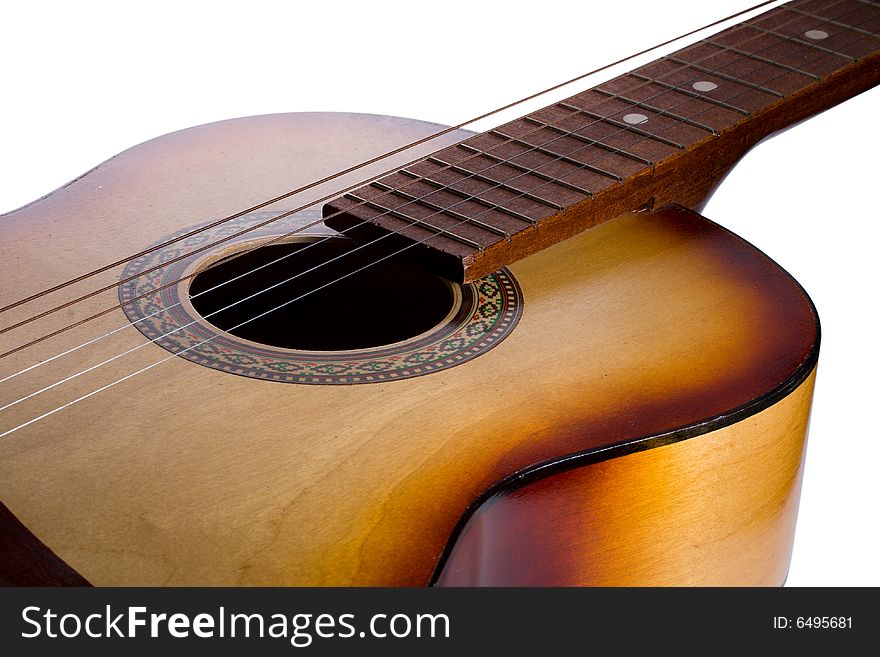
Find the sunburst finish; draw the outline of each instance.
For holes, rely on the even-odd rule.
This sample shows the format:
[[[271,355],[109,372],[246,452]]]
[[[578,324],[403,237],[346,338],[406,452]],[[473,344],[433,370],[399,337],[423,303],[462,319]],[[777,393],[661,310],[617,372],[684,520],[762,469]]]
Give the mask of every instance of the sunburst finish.
[[[0,500],[59,556],[94,584],[326,584],[427,585],[471,506],[500,482],[536,466],[648,439],[645,455],[734,450],[737,444],[766,444],[740,437],[767,412],[787,417],[761,439],[782,444],[787,476],[761,479],[761,495],[795,500],[809,384],[819,342],[816,315],[800,287],[774,263],[744,241],[691,211],[674,208],[626,215],[525,259],[509,268],[522,289],[523,313],[516,328],[500,345],[459,366],[405,380],[358,385],[313,386],[254,380],[175,358],[0,440]],[[4,302],[145,246],[194,219],[223,213],[282,186],[289,187],[434,130],[430,124],[358,115],[280,115],[226,122],[169,135],[121,154],[63,189],[0,220]],[[150,344],[126,357],[3,412],[4,426],[12,426],[169,355],[164,348]],[[639,449],[636,444],[574,484],[575,474],[556,474],[531,485],[580,491],[557,519],[593,537],[602,516],[584,496],[602,496],[604,471],[618,467],[634,474],[628,489],[646,493],[648,478],[622,454]],[[4,375],[129,321],[119,308],[88,325],[4,359]],[[142,333],[128,328],[62,361],[70,373],[145,342]],[[59,378],[54,365],[14,379],[6,395],[15,399]],[[574,565],[565,569],[567,583],[606,582]],[[730,582],[729,570],[708,565],[703,582]],[[773,560],[788,549],[790,530],[773,534]],[[666,460],[655,466],[638,461],[656,477],[678,477]],[[261,161],[231,155],[255,139]],[[40,329],[51,330],[70,320],[66,311],[45,319]],[[86,303],[93,310],[113,303],[115,289]],[[642,521],[615,516],[615,532]],[[7,348],[28,335],[21,331],[2,336]],[[630,572],[627,583],[659,581]],[[589,560],[593,548],[581,548],[572,558]],[[735,490],[715,489],[720,503]],[[47,261],[46,251],[70,253]],[[791,505],[779,509],[790,525]],[[185,184],[178,179],[182,168],[191,172]]]

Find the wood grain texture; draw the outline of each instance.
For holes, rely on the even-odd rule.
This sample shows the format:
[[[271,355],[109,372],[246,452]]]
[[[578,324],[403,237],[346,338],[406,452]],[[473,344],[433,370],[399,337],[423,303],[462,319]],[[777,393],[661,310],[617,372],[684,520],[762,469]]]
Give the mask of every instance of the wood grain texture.
[[[427,583],[454,527],[470,504],[495,483],[524,468],[577,453],[701,423],[752,403],[796,376],[815,355],[819,335],[812,305],[794,281],[757,250],[713,223],[681,208],[621,217],[513,265],[525,297],[524,315],[513,334],[491,351],[459,367],[410,380],[358,386],[300,386],[236,377],[177,358],[0,440],[0,498],[46,545],[94,584],[337,584],[423,585]],[[128,151],[45,199],[0,219],[2,301],[9,301],[147,245],[180,228],[229,212],[434,130],[434,126],[404,120],[354,115],[276,115],[214,124],[163,137]],[[2,426],[7,428],[168,355],[153,345],[1,413]],[[144,342],[141,334],[131,328],[3,386],[3,403]],[[3,360],[3,376],[127,322],[118,310],[88,326]],[[50,330],[76,317],[71,309],[2,339],[5,347],[38,330]],[[116,301],[109,293],[75,310],[81,314]]]
[[[488,498],[469,518],[435,581],[444,586],[778,586],[784,582],[791,557],[815,372],[785,399],[745,420],[691,439],[586,465],[568,464],[565,471],[545,475],[529,484],[513,484]]]
[[[688,110],[671,100],[676,92],[665,88],[659,99],[646,82],[632,82],[626,74],[594,89],[628,90],[622,99],[609,92],[587,91],[524,118],[559,122],[559,105],[588,109],[594,118],[582,117],[583,127],[609,119],[626,130],[638,129],[645,134],[640,143],[651,142],[651,134],[673,137],[678,148],[668,147],[634,170],[618,168],[595,182],[583,181],[590,194],[572,195],[571,190],[538,184],[528,172],[515,179],[523,189],[540,189],[542,194],[563,208],[558,212],[511,193],[508,201],[495,200],[494,210],[482,209],[482,220],[502,224],[503,210],[512,208],[529,215],[514,229],[503,223],[510,236],[501,238],[440,213],[367,187],[353,191],[360,198],[373,198],[385,206],[367,207],[350,196],[337,199],[324,206],[328,225],[338,230],[350,229],[365,240],[393,234],[391,239],[402,245],[416,243],[426,263],[451,280],[471,281],[601,223],[651,203],[659,207],[673,202],[698,210],[735,164],[760,141],[880,83],[880,38],[863,38],[849,42],[853,55],[815,55],[812,45],[775,36],[782,46],[767,50],[767,34],[750,27],[733,27],[719,35],[720,43],[745,49],[733,57],[741,63],[753,52],[805,66],[811,70],[804,74],[779,68],[772,79],[788,82],[784,97],[765,95],[762,103],[740,114],[730,112],[726,119],[698,129],[687,117],[699,112],[700,121],[710,120],[705,108]],[[565,149],[557,136],[537,135],[535,125],[517,120],[464,142],[505,161],[509,159],[575,183],[577,173],[583,175],[588,161],[611,167],[608,153],[596,161],[582,143],[570,145],[573,160],[568,172],[558,171]],[[402,213],[480,242],[481,249],[467,245],[391,216],[380,208],[400,208]],[[701,61],[710,71],[723,66],[715,58],[724,53],[724,45],[706,46],[711,39],[696,45],[708,49],[714,56],[689,57],[691,61]],[[791,17],[783,7],[770,10],[748,24],[774,26],[781,18],[786,26]],[[462,198],[436,191],[429,197],[433,203],[462,212]],[[686,116],[677,118],[663,114],[662,108],[644,109],[635,104],[646,98],[657,104],[670,104]],[[393,175],[383,179],[390,189],[406,194],[413,184],[412,179]],[[624,112],[637,109],[652,118],[645,125],[629,126],[621,120]],[[462,157],[453,146],[438,153],[440,160],[453,162]],[[751,83],[764,82],[764,77],[741,71],[736,79]],[[860,8],[866,16],[880,17],[880,8],[866,5]],[[694,45],[673,54],[683,63]],[[551,156],[538,157],[534,150],[543,147]],[[520,135],[522,146],[509,142]],[[570,132],[572,123],[560,122]],[[722,86],[730,82],[718,79]]]

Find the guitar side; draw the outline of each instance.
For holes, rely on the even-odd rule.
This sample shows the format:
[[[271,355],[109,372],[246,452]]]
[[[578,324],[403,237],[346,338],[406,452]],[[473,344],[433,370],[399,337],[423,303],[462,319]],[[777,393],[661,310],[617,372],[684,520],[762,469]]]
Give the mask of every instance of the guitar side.
[[[644,414],[616,427],[619,436],[628,431],[632,440],[608,440],[594,448],[529,467],[494,485],[475,502],[461,520],[431,580],[439,586],[527,586],[531,585],[668,586],[775,586],[784,583],[791,557],[818,354],[819,324],[812,306],[790,278],[775,266],[750,283],[776,312],[799,309],[786,317],[766,315],[751,329],[755,346],[764,341],[782,344],[798,335],[813,337],[812,346],[800,352],[801,364],[786,377],[777,369],[778,381],[746,403],[694,424],[638,437],[632,426],[644,421]],[[620,218],[621,223],[656,220],[670,227],[693,222],[711,234],[719,228],[696,214],[669,207],[642,217]],[[744,264],[753,258],[767,259],[736,237],[723,258]],[[731,328],[742,322],[743,306],[716,308]],[[743,352],[718,365],[736,369],[755,356]],[[653,346],[644,343],[645,377],[657,373],[651,366]],[[646,291],[668,286],[660,273],[656,279],[643,281]],[[700,354],[713,347],[706,343],[693,349]],[[753,376],[769,365],[753,363]],[[670,368],[687,370],[687,360],[682,364],[669,363]],[[711,321],[707,314],[689,319],[696,322]],[[669,412],[660,405],[645,414]],[[687,257],[674,266],[685,270]],[[670,318],[661,314],[654,319],[666,323]],[[786,278],[792,287],[783,293]]]
[[[810,407],[816,371],[783,400],[747,419],[697,437],[647,451],[613,456],[601,454],[574,460],[497,486],[466,517],[434,577],[437,586],[773,586],[784,584],[790,562],[802,479]]]

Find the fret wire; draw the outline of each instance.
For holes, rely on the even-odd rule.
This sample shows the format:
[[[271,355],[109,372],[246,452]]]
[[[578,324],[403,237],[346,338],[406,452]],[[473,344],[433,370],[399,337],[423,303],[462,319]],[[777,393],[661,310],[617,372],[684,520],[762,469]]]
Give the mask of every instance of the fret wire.
[[[375,181],[369,185],[378,189],[383,192],[387,192],[389,196],[396,196],[411,202],[407,205],[422,206],[434,211],[434,215],[447,215],[458,220],[458,225],[469,224],[504,238],[510,242],[510,233],[500,228],[465,215],[451,209],[460,203],[447,206],[428,200],[428,197],[440,190],[436,190],[420,196],[414,195],[387,184]],[[461,202],[471,201],[494,210],[498,209],[494,203],[477,200],[470,195],[465,195]],[[451,191],[444,187],[443,191]],[[427,182],[422,179],[417,182]],[[456,195],[461,199],[461,194]]]
[[[509,105],[490,112],[484,116],[477,117],[458,126],[448,128],[441,133],[448,134],[454,129],[463,127],[468,124],[491,115],[496,114],[508,108],[519,104],[553,90],[561,88],[567,84],[576,81],[603,70],[607,70],[612,65],[607,65],[588,74],[585,74],[564,83],[555,86],[550,89],[532,95],[527,98],[517,101]],[[765,6],[770,2],[763,2],[753,7],[736,13],[723,19],[716,21],[697,30],[693,30],[685,34],[648,49],[643,52],[637,54],[643,54],[657,49],[694,34],[701,30],[706,29],[711,26],[714,26],[731,19],[745,14],[753,9]],[[64,287],[107,270],[116,265],[105,266],[99,271],[90,272],[75,279],[70,280],[60,284],[60,287]],[[56,287],[38,292],[36,296],[44,296],[60,288]],[[31,301],[34,297],[19,300],[12,305],[16,306]],[[220,223],[224,223],[235,218],[232,216],[220,220]],[[621,63],[632,59],[635,55],[622,59],[616,63]],[[286,198],[292,196],[294,192],[285,193],[282,198]],[[410,144],[398,150],[404,150],[415,144]],[[135,256],[129,256],[123,262],[134,259]],[[426,139],[432,139],[441,135],[431,135]],[[0,308],[0,312],[10,309],[10,307]],[[271,202],[267,201],[260,205],[264,207]],[[382,159],[391,153],[380,156],[378,159]],[[243,216],[247,211],[243,211],[238,216]],[[353,168],[359,168],[364,165],[359,164]],[[150,248],[155,251],[158,246],[154,246]],[[0,332],[6,332],[3,328]],[[203,227],[198,230],[205,230]],[[50,312],[55,312],[55,308]],[[424,140],[418,143],[422,143],[426,140]],[[338,175],[332,177],[339,177],[339,173]],[[183,238],[177,238],[178,241]],[[78,299],[73,302],[79,302]],[[115,264],[123,264],[121,262]]]
[[[832,0],[829,7],[823,7],[823,11],[839,8],[843,8],[848,0]],[[841,14],[834,16],[834,20],[841,19],[852,14],[865,7],[861,7],[857,9],[848,9]],[[809,0],[792,0],[777,8],[780,9],[792,9],[789,5],[793,5],[797,2],[803,3]],[[814,14],[814,17],[823,23],[830,23],[832,19]],[[866,23],[876,19],[876,15],[862,22],[858,23],[858,28]],[[793,19],[786,22],[785,24],[791,23]],[[853,41],[846,45],[852,45]],[[860,0],[853,0],[857,2]]]
[[[820,76],[801,70],[795,67],[780,63],[770,59],[748,53],[737,48],[724,45],[711,40],[704,40],[698,43],[709,45],[736,53],[744,57],[765,63],[777,67],[782,68],[791,72],[806,76],[816,80],[821,80]]]
[[[575,132],[570,133],[554,125],[527,115],[521,119],[540,126],[543,128],[551,130],[573,138],[588,144],[594,145],[598,148],[611,152],[619,154],[627,158],[649,166],[653,168],[654,163],[647,159],[628,152],[622,149],[616,149],[598,140],[594,140],[580,135]],[[582,131],[583,127],[577,129]],[[588,124],[586,127],[593,124]]]
[[[551,182],[560,186],[564,184],[564,181],[555,181],[551,178],[548,178],[548,182],[541,186],[545,186]],[[93,318],[99,316],[100,316],[104,313],[100,313],[97,315],[93,316]],[[497,158],[494,158],[500,162],[504,161]],[[522,170],[527,171],[529,170],[523,168]],[[873,16],[872,18],[867,20],[874,20]],[[782,75],[780,75],[773,79],[776,79]],[[73,326],[79,325],[79,323],[78,323]],[[59,333],[56,330],[55,334]],[[54,334],[50,334],[49,337],[50,337]],[[34,342],[37,342],[41,340],[38,340]],[[730,64],[726,64],[725,66],[729,65]],[[475,149],[470,149],[473,150],[477,150]],[[275,238],[278,239],[282,239],[280,238]],[[479,151],[475,152],[479,153]],[[516,167],[514,168],[518,168],[520,167]]]
[[[563,182],[559,179],[549,178],[547,182],[543,185],[539,187],[547,186],[546,185],[551,183],[555,184],[559,184],[559,182]],[[527,168],[523,167],[524,173],[527,174],[532,174],[534,175],[538,173],[538,172],[531,170]],[[480,153],[479,149],[476,149],[472,147],[468,147],[468,149],[474,152],[479,154]],[[575,111],[583,111],[576,108],[575,108]],[[703,112],[698,112],[695,116],[699,114]],[[649,137],[654,137],[654,135],[649,135]],[[541,166],[545,166],[546,164],[550,164],[549,162],[544,165]],[[493,158],[495,159],[499,159],[500,161],[500,158]],[[571,175],[570,173],[568,174],[564,174],[567,175]],[[702,111],[706,111],[708,110],[704,110]],[[624,127],[625,129],[625,126],[621,126]]]
[[[660,108],[648,103],[635,100],[621,94],[609,91],[600,87],[596,87],[590,90],[610,97],[619,99],[636,107],[643,108],[656,113],[676,120],[711,133],[717,137],[718,133],[714,128],[694,120]]]
[[[550,184],[559,184],[562,182],[559,178],[555,178],[546,176],[547,183],[546,181],[543,186]],[[468,146],[465,144],[460,144],[458,145],[463,146],[469,150],[477,154],[485,154],[480,150],[473,147]],[[538,172],[531,170],[526,167],[522,167],[524,174],[522,175],[538,175]],[[476,216],[478,216],[493,209],[495,209],[494,206],[490,206],[485,210],[481,212]],[[502,160],[504,159],[498,158],[493,156],[492,159],[496,159],[499,160],[499,163],[510,164],[509,162]],[[409,217],[405,216],[401,217],[405,220],[414,221],[419,221]],[[653,135],[646,135],[650,138],[656,137]],[[563,175],[570,175],[575,172],[570,172]],[[546,162],[542,167],[553,162]],[[626,129],[626,123],[622,126],[622,128]],[[575,111],[583,111],[576,108],[575,108]],[[384,206],[379,206],[377,207],[381,208]],[[592,195],[589,196],[592,198]]]
[[[627,74],[647,82],[656,84],[677,92],[729,110],[734,111],[745,116],[752,115],[748,111],[725,102],[713,98],[704,94],[697,93],[656,79],[634,72]]]
[[[674,54],[663,58],[683,66],[677,70],[688,68],[692,68],[717,77],[770,94],[778,98],[783,98],[786,96],[774,90],[733,76],[722,73],[719,69],[714,70],[674,57]],[[776,66],[817,79],[818,77],[805,71],[771,60],[758,57],[756,53],[747,53],[712,41],[711,45],[740,53],[751,59],[763,60],[767,63]],[[662,83],[655,79],[643,76],[633,71],[628,74],[644,78],[649,82],[657,82],[663,86],[669,86],[671,90],[675,90],[690,95],[688,90],[666,83]],[[708,96],[698,95],[694,94],[694,97],[718,104],[722,102],[714,99]],[[740,30],[746,27],[755,27],[748,23],[742,23],[731,29]],[[730,109],[749,115],[749,113],[739,108],[733,106],[729,106]],[[816,16],[819,21],[826,23],[833,22],[828,19]],[[832,50],[828,50],[828,54],[847,56]],[[838,18],[853,13],[854,9],[841,14]],[[662,78],[678,71],[671,71],[661,74]],[[757,38],[753,36],[746,39],[738,45]],[[782,25],[789,25],[795,19],[790,19]],[[790,7],[784,6],[780,6],[775,9],[790,9]],[[736,62],[731,62],[720,67],[724,68]],[[767,46],[756,52],[768,49],[773,46]],[[699,45],[699,43],[711,43],[707,41],[703,41],[693,45]],[[600,89],[595,89],[599,91],[605,91]],[[708,59],[707,56],[701,59]],[[852,30],[852,25],[848,27]]]
[[[545,183],[545,185],[553,183],[557,184],[562,181],[561,180],[552,178]],[[472,150],[479,153],[479,149],[475,149],[471,147],[470,146],[470,150]],[[526,169],[525,173],[533,173],[527,170]],[[782,73],[780,75],[776,77],[781,77]],[[571,175],[569,174],[564,174],[567,175]],[[574,109],[577,110],[577,108]]]
[[[133,377],[173,358],[173,356],[168,356],[152,363],[145,367],[128,374],[121,378],[65,403],[47,412],[2,433],[0,438],[20,429],[30,425],[40,420],[103,391],[110,387],[127,380]],[[293,299],[258,316],[245,321],[242,324],[250,322],[291,303],[298,299]],[[394,253],[379,259],[384,260],[388,258],[411,248],[417,244],[427,242],[430,238],[426,238],[416,243],[407,246]],[[366,268],[367,265],[348,273],[341,277],[336,279],[337,281],[357,273]],[[203,343],[214,339],[209,337],[209,340],[203,341]],[[332,282],[321,287],[331,284],[336,281],[331,281]]]
[[[547,181],[556,183],[571,190],[585,195],[592,199],[595,193],[570,182],[557,182],[556,178],[498,156],[491,154],[487,151],[483,151],[462,142],[456,146],[469,151],[476,156],[483,156],[494,161],[499,164],[505,165],[525,173],[530,173],[539,177]]]
[[[627,129],[632,129],[627,126],[623,126]],[[619,125],[618,123],[617,125]],[[650,136],[649,134],[648,136]],[[613,125],[613,122],[612,123]]]
[[[587,109],[580,108],[565,101],[560,101],[555,105],[577,113],[581,113],[600,121],[609,123],[619,128],[633,132],[642,136],[665,144],[680,150],[684,150],[685,146],[673,141],[659,136],[626,123],[619,121],[610,117],[604,117]]]
[[[849,31],[853,31],[874,38],[880,39],[880,34],[877,34],[864,29],[853,26],[830,19],[825,19],[817,15],[792,6],[784,5],[779,8],[789,11],[793,11],[801,14],[807,17],[813,18],[817,20],[824,21],[825,23],[837,26]]]
[[[710,39],[707,39],[697,43],[705,44],[733,52],[758,61],[762,61],[770,65],[777,67],[818,80],[822,79],[822,77],[783,63],[780,61],[773,60],[759,56],[755,53],[751,54],[734,47],[724,45]],[[852,63],[858,60],[833,50],[827,50],[826,55],[838,55],[850,59]],[[835,17],[840,18],[855,13],[857,9],[851,9]],[[757,27],[750,23],[746,22],[737,26],[737,30],[746,27]],[[817,17],[821,25],[829,23],[831,19]],[[876,19],[878,17],[873,16],[859,23],[859,26],[863,24]],[[762,47],[758,52],[770,49],[777,44]],[[831,5],[835,7],[842,4],[844,0],[838,0]],[[792,18],[781,25],[783,26],[791,24],[795,19]],[[780,6],[768,13],[787,8],[786,6]],[[751,37],[736,45],[741,45],[747,41],[752,40],[757,37]],[[791,53],[782,57],[782,60],[790,58],[794,55]],[[847,46],[858,42],[858,40],[847,42]],[[825,57],[819,57],[814,61],[821,61]],[[759,31],[767,31],[760,28],[755,28]],[[773,79],[782,77],[780,74]],[[880,7],[880,3],[876,6]]]
[[[379,188],[385,187],[384,191],[389,191],[393,194],[401,196],[455,217],[461,220],[501,236],[510,241],[510,232],[502,228],[475,219],[471,219],[460,213],[451,210],[447,207],[425,200],[433,194],[442,191],[460,198],[497,211],[507,215],[519,221],[532,225],[536,225],[536,220],[516,211],[482,198],[477,195],[462,192],[442,183],[437,182],[408,172],[404,174],[410,177],[419,177],[418,181],[438,189],[419,197],[406,193],[377,181],[371,184]]]
[[[520,144],[534,151],[554,158],[558,160],[578,167],[582,167],[588,170],[603,176],[611,178],[618,182],[624,180],[621,176],[592,165],[586,165],[577,160],[556,152],[546,149],[541,146],[537,146],[517,138],[500,132],[497,128],[489,131],[488,132],[506,139],[510,142]],[[523,153],[513,157],[519,157],[527,153]]]
[[[700,69],[710,74],[717,75],[723,78],[727,78],[734,82],[772,95],[776,97],[784,97],[783,95],[775,91],[737,78],[733,76],[728,76],[718,71],[713,71],[697,65],[678,60],[683,66],[683,68],[691,68]],[[580,108],[573,106],[568,106],[567,109],[572,109],[575,111],[580,112],[592,117],[597,118],[601,121],[606,121],[627,130],[631,130],[632,126],[625,124],[622,125],[612,120],[609,121],[608,117],[601,117],[589,112],[585,112]],[[650,138],[656,138],[656,135],[645,132],[634,130]],[[571,136],[577,138],[578,136],[571,133],[566,133],[555,127],[553,129],[561,132],[567,136]],[[535,123],[542,123],[526,115],[523,119],[531,121]],[[695,97],[711,101],[715,100],[713,99],[702,96],[695,96]],[[671,142],[670,145],[680,148],[682,148],[680,144],[676,144],[675,142]],[[674,86],[664,84],[660,86],[669,86],[671,90],[677,90]],[[740,108],[730,107],[736,111],[743,112],[745,111]],[[608,148],[600,142],[596,142],[597,146]],[[747,24],[741,24],[737,29],[743,29]],[[508,141],[518,141],[518,140],[507,137]],[[701,126],[705,129],[712,130],[707,126]],[[782,64],[781,68],[786,68],[786,66]],[[749,58],[754,58],[754,55],[750,55]],[[560,104],[565,107],[567,103]],[[524,172],[528,170],[527,168],[523,168]],[[478,148],[473,150],[478,153]],[[755,38],[751,36],[748,40]],[[731,64],[725,64],[724,67],[725,67]],[[679,89],[679,91],[684,91],[686,90]],[[613,152],[614,152],[614,149],[609,149]],[[681,119],[685,117],[677,117]],[[577,129],[584,129],[582,127]],[[625,157],[625,153],[622,153]],[[501,162],[500,158],[498,161]]]
[[[650,136],[649,133],[644,132],[636,129],[634,130],[629,126],[623,126],[615,121],[606,119],[606,122],[619,126],[645,136]],[[72,302],[63,305],[46,312],[40,314],[31,318],[28,322],[46,315],[49,312],[54,312],[54,310],[60,310],[61,308],[69,306]],[[68,328],[71,328],[79,325],[84,322],[98,317],[103,315],[103,313],[98,313],[87,318],[73,325],[69,325]],[[82,297],[87,298],[92,296],[97,293],[104,291],[110,288],[109,287],[102,288],[88,295],[88,297]],[[56,335],[66,329],[61,329],[63,330],[55,331],[47,337],[52,337]],[[4,331],[16,328],[22,324],[20,323],[10,327],[7,327]],[[37,342],[42,341],[43,338],[41,338],[28,344],[28,346]],[[588,194],[592,199],[592,193],[588,192]],[[231,236],[223,239],[229,239],[234,236]],[[579,109],[575,108],[575,111],[580,111]],[[254,227],[246,230],[253,230]],[[76,302],[82,299],[78,299],[74,301]],[[18,349],[14,350],[17,351]]]
[[[690,64],[685,60],[679,59],[670,55],[663,58],[678,64],[684,65],[686,67],[692,68],[703,73],[717,77],[724,80],[752,88],[754,90],[769,94],[781,99],[785,97],[785,95],[774,90],[727,74],[721,73],[720,70],[714,70],[694,64]],[[670,73],[663,73],[664,77]]]
[[[557,103],[557,105],[565,107],[574,111],[584,111],[577,107],[564,102],[560,102],[562,103]],[[682,68],[693,67],[693,65],[683,61],[684,67]],[[775,77],[771,79],[771,81],[779,78],[785,75],[781,73]],[[707,73],[717,75],[717,71],[707,70]],[[779,97],[783,97],[778,93],[768,89],[774,95]],[[723,65],[722,68],[730,65],[736,62],[732,62]],[[708,110],[704,110],[694,115],[695,117]],[[648,138],[654,138],[657,136],[648,134]],[[820,57],[816,61],[823,59],[827,54]],[[742,82],[737,79],[732,80],[736,82]],[[874,16],[870,19],[867,19],[865,22],[868,20],[874,20]],[[747,84],[744,86],[752,86]],[[742,61],[741,59],[736,61]],[[783,65],[782,68],[786,68]],[[625,128],[627,126],[621,126]],[[851,13],[850,11],[846,13]],[[741,93],[737,95],[742,95]]]
[[[547,181],[544,185],[538,187],[542,187],[552,183],[553,184],[559,184],[565,182],[558,178],[549,177],[545,177]],[[538,171],[531,170],[526,167],[521,167],[521,168],[525,174],[540,175]],[[478,149],[468,146],[464,144],[459,144],[459,146],[463,146],[469,150],[477,154],[484,154]],[[498,160],[499,163],[512,164],[505,161],[501,158],[491,156],[491,160],[492,159]],[[585,112],[579,108],[573,106],[569,106],[575,111],[584,113],[589,115],[592,113]],[[655,138],[658,136],[648,134],[647,137],[650,138]],[[628,126],[625,124],[620,127],[628,130]],[[540,166],[546,166],[544,165],[549,164],[552,162],[548,162]],[[598,118],[601,120],[604,120],[603,116]],[[488,209],[480,213],[481,214],[488,211]],[[694,116],[698,115],[703,112],[699,112]],[[782,73],[776,77],[781,77]],[[571,175],[572,171],[571,173],[564,175]]]
[[[550,177],[548,177],[548,179],[544,186],[545,186],[552,183],[553,184],[558,184],[562,181],[558,179]],[[480,153],[479,149],[476,149],[472,147],[467,147],[467,149],[472,151],[476,153]],[[524,173],[530,173],[537,174],[537,172],[535,172],[531,171],[524,167],[523,166]],[[573,108],[576,110],[574,111],[579,111],[578,108]],[[776,76],[781,78],[781,73],[780,76]],[[627,126],[621,126],[624,128]],[[499,158],[493,158],[496,159],[501,159]],[[567,174],[565,175],[569,175],[571,174]],[[462,146],[464,146],[463,143]]]
[[[845,58],[852,62],[856,61],[856,58],[822,46],[802,40],[796,37],[784,35],[768,29],[762,28],[748,22],[748,27],[770,35],[778,36],[786,41],[796,43],[837,56]]]
[[[473,152],[478,155],[487,155],[487,154],[475,148],[467,146],[466,144],[458,144],[464,147],[468,150]],[[540,187],[546,186],[548,184],[559,184],[561,181],[557,178],[550,177],[546,177],[547,182]],[[530,169],[526,167],[515,167],[523,170],[524,174],[539,175],[539,172]],[[508,161],[493,156],[489,158],[499,161],[497,163],[509,164],[507,165],[513,164]],[[593,114],[573,106],[569,106],[574,109],[574,111],[588,115]],[[499,133],[503,137],[514,142],[523,142],[514,138],[509,137]],[[632,127],[625,124],[620,126],[623,129],[629,130]],[[649,138],[656,138],[656,135],[646,134],[645,136]],[[598,117],[600,121],[607,120],[605,117]],[[563,157],[557,154],[555,156],[557,160]],[[526,146],[534,149],[534,147],[525,142]],[[488,209],[480,213],[480,215],[489,210]],[[544,166],[551,163],[549,162],[540,166]],[[489,209],[493,209],[495,207],[491,205]],[[695,116],[699,115],[702,112],[698,112]],[[583,163],[577,166],[583,167]],[[785,68],[785,66],[781,66],[781,68]],[[592,197],[592,193],[588,196]],[[568,104],[563,103],[563,106]],[[564,174],[569,176],[570,174]],[[409,175],[415,175],[414,173]],[[730,64],[725,64],[726,66]],[[582,127],[578,129],[583,129]]]
[[[582,110],[581,110],[575,106],[568,106],[575,111],[584,111]],[[781,73],[774,78],[771,79],[777,79],[785,75]],[[567,103],[558,103],[558,105],[567,105]],[[648,135],[649,138],[654,137],[656,137],[653,135]],[[695,116],[697,116],[702,113],[702,112],[698,112]],[[727,66],[731,64],[726,64],[723,66]],[[627,128],[624,124],[623,128]],[[818,58],[821,59],[825,56]],[[551,181],[554,182],[560,182],[558,181]],[[703,112],[704,112],[708,110],[703,110]],[[869,20],[873,20],[873,17],[872,19]]]
[[[564,210],[564,206],[544,198],[508,185],[504,182],[495,180],[491,178],[458,166],[454,164],[448,163],[434,156],[428,156],[425,161],[466,176],[487,184],[496,185],[501,189],[513,193],[521,194],[526,198],[535,202],[560,211]],[[401,169],[401,172],[411,176],[416,176],[420,175],[405,169]]]
[[[561,182],[565,182],[560,179],[556,178],[549,178],[548,176],[548,180],[541,186],[545,186],[549,184],[558,184]],[[526,168],[523,168],[525,174],[537,174],[538,172],[531,171]],[[479,149],[476,149],[472,147],[467,147],[468,149],[477,153],[480,153]],[[573,107],[574,111],[583,111],[575,107]],[[650,138],[654,135],[646,135]],[[625,129],[626,125],[620,126]],[[776,77],[781,77],[782,73],[780,75]],[[695,116],[700,114],[698,112]],[[570,174],[564,174],[569,176]],[[498,157],[494,159],[499,159]],[[544,164],[549,164],[548,162]]]
[[[421,226],[426,229],[435,233],[435,236],[447,236],[453,240],[477,249],[482,253],[485,249],[480,243],[420,219],[401,213],[396,210],[390,209],[352,193],[347,193],[345,197],[355,201],[362,205],[373,208],[381,213],[401,220],[411,225]]]
[[[822,77],[772,59],[758,56],[758,53],[771,49],[779,44],[766,45],[754,53],[748,53],[738,48],[721,44],[709,38],[694,45],[705,44],[736,53],[757,61],[761,61],[772,66],[780,68],[818,80],[822,79]],[[745,21],[734,28],[740,30],[746,27],[756,27]],[[835,17],[840,18],[852,14],[857,10],[851,9]],[[837,0],[832,3],[832,8],[841,5],[846,0]],[[828,18],[817,17],[821,25],[830,22]],[[757,36],[752,36],[737,44],[738,47],[748,41],[754,40]],[[784,22],[780,27],[791,24],[796,19],[792,18]],[[766,13],[771,13],[788,7],[783,5]],[[780,58],[784,60],[790,58],[794,55],[790,53]],[[841,55],[847,57],[835,51],[829,51],[825,54]],[[875,16],[865,20],[862,24],[875,19]],[[851,45],[858,41],[847,42],[846,46]],[[814,61],[821,61],[825,57],[819,57]],[[772,79],[779,79],[783,75],[778,75]],[[850,58],[853,62],[858,60]],[[760,28],[755,28],[760,32]]]
[[[873,4],[871,3],[866,3],[869,4]],[[687,65],[686,61],[685,64]],[[690,66],[692,66],[691,64]],[[778,75],[777,77],[779,77]],[[734,81],[736,81],[735,79]],[[475,148],[474,150],[476,150]],[[29,367],[28,369],[30,369]],[[711,74],[711,71],[710,72]]]
[[[539,188],[547,185],[548,184],[560,184],[566,182],[559,178],[555,178],[547,176],[541,176],[540,172],[530,169],[526,167],[518,167],[523,171],[523,175],[537,175],[547,180],[544,185],[540,185]],[[480,155],[481,151],[473,147],[468,146],[465,144],[459,144],[459,146],[464,146],[469,150]],[[501,163],[510,165],[511,163],[500,158],[491,157]],[[561,156],[557,155],[555,160],[543,164],[540,166],[545,166],[552,163],[553,161],[557,161]],[[630,127],[624,124],[618,132],[624,131]],[[658,139],[658,135],[649,135],[649,138]],[[583,112],[589,115],[591,113],[582,111],[575,107],[575,111]],[[578,168],[583,168],[588,165],[581,163]],[[606,119],[600,118],[599,121],[594,122],[594,124]],[[563,175],[571,175],[572,171],[568,173]],[[494,205],[491,206],[491,208],[496,209]],[[532,146],[531,148],[533,149],[536,147]],[[418,175],[414,174],[410,173],[410,175]],[[594,160],[595,162],[600,160]],[[552,142],[553,140],[549,140]]]

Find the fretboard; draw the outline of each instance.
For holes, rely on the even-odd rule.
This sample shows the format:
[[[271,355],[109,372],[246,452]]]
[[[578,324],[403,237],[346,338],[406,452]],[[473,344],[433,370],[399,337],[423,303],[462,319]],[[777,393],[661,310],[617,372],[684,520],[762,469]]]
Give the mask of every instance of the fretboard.
[[[469,281],[621,214],[656,204],[676,203],[698,208],[736,161],[761,139],[880,83],[880,3],[863,0],[795,0],[579,94],[444,149],[327,204],[323,212],[329,226],[361,240],[384,239],[393,249],[415,245],[426,263],[451,280]]]

